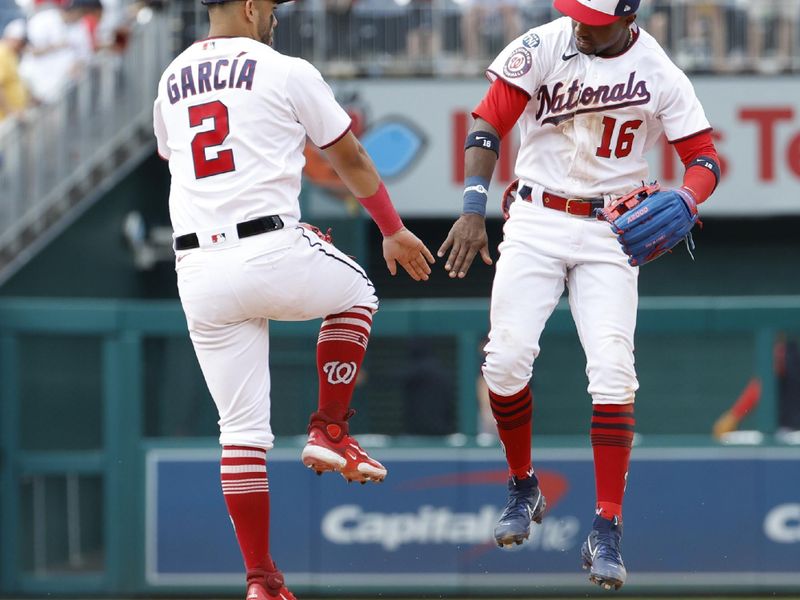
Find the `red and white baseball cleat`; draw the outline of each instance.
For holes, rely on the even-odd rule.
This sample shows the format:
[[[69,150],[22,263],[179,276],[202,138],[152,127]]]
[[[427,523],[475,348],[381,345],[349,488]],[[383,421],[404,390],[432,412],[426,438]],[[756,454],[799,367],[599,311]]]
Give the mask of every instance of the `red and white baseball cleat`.
[[[283,576],[281,572],[276,570],[254,580],[250,578],[247,589],[246,600],[297,600],[295,596],[285,587]]]
[[[313,470],[319,475],[327,471],[339,472],[348,482],[357,481],[364,484],[368,481],[382,482],[387,474],[386,468],[367,454],[353,437],[349,435],[348,420],[356,412],[351,409],[342,421],[335,421],[318,412],[311,415],[308,431],[308,440],[301,456],[304,465]]]

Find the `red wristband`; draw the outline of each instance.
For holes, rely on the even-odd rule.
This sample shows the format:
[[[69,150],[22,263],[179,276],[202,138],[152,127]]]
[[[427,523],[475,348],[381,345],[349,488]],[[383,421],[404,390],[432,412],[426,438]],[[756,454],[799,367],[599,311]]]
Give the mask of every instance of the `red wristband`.
[[[381,181],[376,192],[371,196],[364,198],[357,198],[361,204],[369,214],[380,230],[384,237],[392,235],[404,227],[402,220],[391,202],[388,192]]]
[[[692,192],[697,204],[700,204],[710,197],[716,186],[716,178],[713,172],[707,168],[695,165],[687,169],[684,175],[683,183],[683,187],[690,189]]]

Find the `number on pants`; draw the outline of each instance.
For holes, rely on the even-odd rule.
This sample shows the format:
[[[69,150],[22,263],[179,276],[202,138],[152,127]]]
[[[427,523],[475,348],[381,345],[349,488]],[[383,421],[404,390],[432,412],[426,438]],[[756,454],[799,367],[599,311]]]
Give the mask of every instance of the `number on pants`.
[[[616,158],[623,158],[629,155],[632,151],[634,140],[634,133],[642,124],[643,120],[632,120],[624,123],[620,128],[614,153]],[[611,145],[614,132],[617,124],[617,120],[607,116],[603,118],[603,132],[601,144],[597,149],[596,155],[603,158],[611,158],[612,152]]]
[[[220,150],[215,157],[210,159],[206,157],[206,149],[213,146],[218,146],[224,142],[229,133],[228,108],[218,100],[207,103],[189,107],[189,121],[192,128],[200,126],[206,119],[212,119],[213,129],[195,134],[191,144],[193,160],[196,178],[198,179],[233,171],[236,169],[232,150]]]

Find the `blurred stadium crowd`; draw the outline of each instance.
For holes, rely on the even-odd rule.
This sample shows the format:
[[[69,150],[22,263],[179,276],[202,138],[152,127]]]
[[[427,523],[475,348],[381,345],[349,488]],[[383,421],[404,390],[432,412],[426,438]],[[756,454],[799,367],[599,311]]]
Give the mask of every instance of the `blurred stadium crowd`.
[[[309,59],[329,77],[375,76],[479,76],[492,57],[510,40],[531,27],[557,16],[550,0],[299,0],[280,7],[276,44],[280,51]],[[0,0],[0,117],[17,112],[29,104],[52,101],[98,52],[124,52],[131,25],[143,3],[120,0]],[[797,0],[650,0],[641,4],[640,23],[670,52],[677,65],[689,72],[724,74],[747,73],[772,74],[800,71],[798,20],[800,4]],[[171,0],[183,23],[183,44],[205,35],[205,10],[198,0]]]
[[[558,16],[549,0],[302,0],[282,6],[277,14],[281,19],[276,44],[281,50],[310,59],[330,76],[411,75],[480,76],[486,65],[505,44],[528,29]],[[800,3],[796,0],[650,0],[642,3],[639,13],[641,23],[671,54],[676,63],[685,71],[711,73],[779,73],[800,70],[800,53],[798,49],[798,22]]]
[[[0,120],[8,115],[21,113],[30,106],[53,103],[63,96],[70,83],[80,78],[98,53],[118,54],[126,51],[131,28],[139,10],[146,4],[139,2],[127,3],[122,0],[54,0],[1,0],[0,5],[0,22],[3,26],[0,41]]]

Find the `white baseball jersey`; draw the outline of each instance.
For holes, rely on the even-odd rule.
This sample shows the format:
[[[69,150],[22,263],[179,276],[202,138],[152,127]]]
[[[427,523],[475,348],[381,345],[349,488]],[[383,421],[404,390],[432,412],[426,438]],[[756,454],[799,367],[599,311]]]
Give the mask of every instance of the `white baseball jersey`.
[[[530,30],[508,45],[490,65],[486,75],[493,81],[498,77],[526,93],[532,99],[519,119],[520,147],[515,169],[522,182],[539,184],[545,189],[572,197],[591,197],[606,194],[624,194],[648,179],[648,165],[643,155],[657,142],[663,131],[669,141],[680,140],[711,128],[689,80],[671,61],[655,40],[646,31],[635,29],[634,43],[622,54],[610,58],[581,54],[575,46],[571,19],[564,17]]]
[[[169,161],[172,182],[169,202],[172,225],[176,236],[231,225],[261,216],[280,215],[287,227],[296,224],[301,216],[298,200],[304,163],[303,150],[307,135],[317,146],[325,147],[339,140],[350,128],[350,118],[336,101],[330,88],[312,65],[302,59],[286,56],[255,40],[237,37],[208,39],[195,43],[173,60],[161,77],[154,106],[154,128],[160,155]]]
[[[369,311],[378,308],[373,285],[361,267],[333,246],[297,224],[300,217],[298,200],[306,135],[321,148],[336,142],[349,130],[350,120],[317,70],[306,61],[282,55],[268,46],[248,38],[215,38],[194,43],[168,66],[161,79],[154,107],[154,127],[160,155],[168,160],[172,178],[169,207],[175,236],[196,232],[200,247],[176,252],[178,290],[197,357],[220,416],[220,443],[270,449],[274,440],[270,425],[269,320],[299,321],[323,317],[357,306]],[[234,224],[268,215],[280,215],[285,225],[282,229],[239,239]]]

